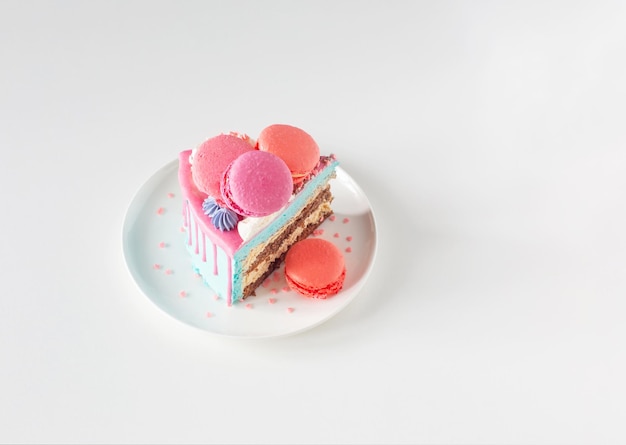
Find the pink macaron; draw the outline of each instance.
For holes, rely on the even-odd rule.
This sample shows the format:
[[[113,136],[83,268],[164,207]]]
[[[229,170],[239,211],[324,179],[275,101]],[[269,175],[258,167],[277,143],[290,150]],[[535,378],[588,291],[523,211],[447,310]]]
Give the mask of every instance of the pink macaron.
[[[240,215],[248,217],[261,217],[269,215],[281,209],[288,203],[293,191],[293,185],[289,169],[282,159],[271,153],[254,150],[242,154],[233,161],[223,173],[221,184],[221,195],[224,202],[227,206]]]
[[[287,282],[292,289],[305,296],[315,298],[324,299],[337,293],[342,289],[346,273],[344,258],[341,252],[332,242],[319,238],[308,238],[294,244],[287,253],[285,260],[285,275]]]
[[[320,157],[319,147],[313,138],[307,133],[299,128],[293,126],[282,124],[275,124],[269,126],[262,130],[257,140],[257,148],[262,151],[266,151],[275,154],[285,161],[291,172],[294,184],[302,182],[305,178],[315,167],[319,163]]]
[[[197,188],[208,195],[216,198],[220,198],[220,182],[224,172],[230,163],[243,153],[255,150],[250,143],[243,139],[232,134],[223,134],[210,138],[200,145],[194,155],[191,171],[193,180]]]

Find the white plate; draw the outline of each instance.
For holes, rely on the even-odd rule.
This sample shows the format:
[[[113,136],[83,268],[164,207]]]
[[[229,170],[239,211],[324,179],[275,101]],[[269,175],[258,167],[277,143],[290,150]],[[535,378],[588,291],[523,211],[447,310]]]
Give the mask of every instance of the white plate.
[[[316,236],[330,240],[343,251],[346,265],[346,277],[342,291],[327,300],[308,299],[287,288],[282,267],[256,291],[256,295],[229,307],[193,272],[190,257],[185,248],[185,235],[182,231],[182,204],[178,178],[178,163],[177,159],[156,172],[140,189],[129,206],[123,228],[123,249],[128,269],[141,290],[154,304],[179,321],[214,334],[230,337],[245,338],[275,337],[292,334],[314,327],[334,316],[352,301],[364,284],[372,268],[377,246],[377,235],[373,211],[367,198],[359,186],[340,166],[337,170],[337,176],[331,183],[334,200],[332,204],[335,214],[320,226]]]

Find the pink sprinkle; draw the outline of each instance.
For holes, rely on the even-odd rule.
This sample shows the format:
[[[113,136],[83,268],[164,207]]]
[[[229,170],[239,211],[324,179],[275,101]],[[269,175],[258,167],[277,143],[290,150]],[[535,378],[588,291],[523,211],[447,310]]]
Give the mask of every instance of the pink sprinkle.
[[[185,229],[182,225],[180,228],[180,232],[185,232]]]
[[[352,251],[351,247],[348,247],[344,250],[348,253],[352,252]]]
[[[275,281],[279,281],[280,277],[280,275],[277,271],[275,272],[274,272],[273,276],[273,280]]]
[[[349,222],[350,221],[349,218],[348,219],[347,217],[342,220],[342,221],[344,224]]]
[[[187,293],[184,291],[180,291],[179,296],[183,298],[187,296]]]
[[[156,271],[157,270],[161,268],[161,265],[157,264],[154,264],[153,267]]]
[[[219,295],[215,294],[213,297],[213,298],[215,301],[219,300],[220,296],[219,298]]]
[[[165,272],[165,274],[170,275],[174,272],[170,269],[166,269]]]
[[[268,287],[270,284],[271,280],[269,278],[265,280],[264,281],[262,284],[263,287]]]
[[[210,318],[214,315],[210,312],[207,312],[206,315],[207,318]]]
[[[291,290],[289,286],[286,286],[282,288],[282,291],[285,292],[289,292]]]
[[[171,199],[172,198],[175,196],[174,194],[170,192],[170,193],[167,194],[167,197]]]
[[[289,307],[286,309],[288,313],[292,313],[294,310],[294,308],[293,307]]]
[[[322,229],[317,229],[313,231],[313,235],[315,236],[319,236],[323,234],[324,232],[324,230]]]
[[[271,304],[275,304],[277,300],[276,298],[269,298],[268,301]]]
[[[158,248],[162,248],[166,247],[166,243],[164,242],[160,242],[158,246],[160,247]]]
[[[202,277],[201,274],[197,273],[194,273],[194,277],[196,278],[200,278]]]
[[[353,237],[351,236],[347,236],[346,239],[348,242],[352,241]]]
[[[332,215],[329,217],[330,221],[335,221],[336,217],[335,215]]]
[[[333,237],[338,238],[339,238],[340,234],[339,236],[339,233],[334,233]]]
[[[277,294],[278,292],[279,291],[275,288],[273,288],[269,291],[273,294]]]
[[[252,305],[252,304],[249,303],[245,305],[245,308],[249,310],[250,308],[251,310],[253,306]]]
[[[162,215],[165,211],[166,210],[162,207],[159,207],[157,210],[157,214],[160,215]]]

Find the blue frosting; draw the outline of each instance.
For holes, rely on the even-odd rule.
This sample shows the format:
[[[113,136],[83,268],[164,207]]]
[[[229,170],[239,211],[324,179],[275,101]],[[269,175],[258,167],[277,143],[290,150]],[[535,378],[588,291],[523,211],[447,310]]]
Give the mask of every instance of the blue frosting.
[[[214,198],[209,196],[204,201],[202,205],[203,212],[208,216],[211,217],[218,211],[220,210],[220,206],[219,206]]]
[[[220,206],[213,197],[207,197],[204,201],[202,205],[203,212],[210,217],[214,226],[221,231],[229,231],[235,228],[239,220],[237,213],[225,207]]]
[[[218,207],[220,208],[212,214],[211,218],[214,226],[218,229],[222,231],[229,231],[235,228],[239,220],[237,213],[227,208]]]

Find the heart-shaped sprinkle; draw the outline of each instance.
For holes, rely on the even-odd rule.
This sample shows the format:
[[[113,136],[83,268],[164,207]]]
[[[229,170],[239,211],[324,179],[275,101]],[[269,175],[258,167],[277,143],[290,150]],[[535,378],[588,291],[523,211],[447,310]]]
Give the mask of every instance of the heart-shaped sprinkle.
[[[252,304],[249,303],[245,305],[245,308],[249,310],[252,309],[253,305],[252,307]]]
[[[166,247],[166,243],[165,242],[161,242],[158,244],[159,248],[164,248]]]
[[[342,221],[344,224],[349,222],[350,221],[349,218],[348,219],[347,217],[342,220]]]
[[[288,313],[292,313],[294,310],[294,308],[293,307],[289,307],[286,309]]]
[[[160,207],[158,208],[156,213],[159,215],[162,215],[165,211],[166,210],[162,207]]]
[[[335,215],[331,215],[329,218],[330,221],[335,221],[336,217]]]
[[[277,300],[276,298],[269,298],[268,301],[271,304],[275,304]]]
[[[206,315],[207,318],[210,318],[214,315],[210,312],[207,312]]]
[[[348,242],[352,241],[353,237],[351,236],[347,236],[346,239]]]
[[[352,251],[351,247],[348,247],[344,250],[348,253],[351,253]]]
[[[187,296],[187,293],[184,291],[180,291],[179,294],[179,296],[183,298]]]

